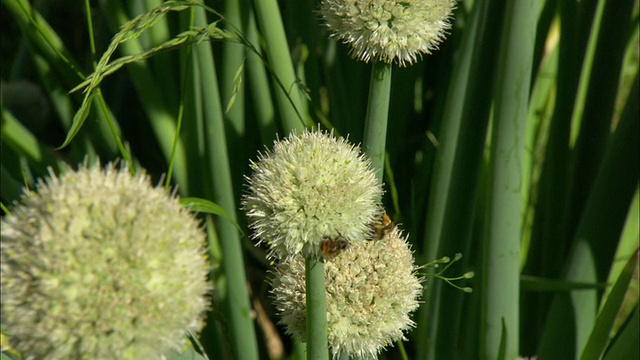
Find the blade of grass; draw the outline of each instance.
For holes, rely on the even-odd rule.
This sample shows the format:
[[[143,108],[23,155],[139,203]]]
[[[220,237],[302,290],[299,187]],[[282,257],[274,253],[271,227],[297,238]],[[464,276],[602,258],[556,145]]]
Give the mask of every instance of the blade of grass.
[[[276,139],[277,127],[275,120],[275,111],[269,86],[268,76],[261,56],[249,50],[246,55],[247,76],[251,93],[254,112],[260,133],[262,144],[269,145]],[[246,30],[246,37],[256,50],[260,52],[258,31],[255,19],[255,15],[251,6],[247,11],[248,15]]]
[[[608,339],[616,317],[620,309],[626,293],[635,268],[638,260],[638,253],[637,249],[630,257],[627,263],[612,289],[610,295],[599,314],[590,336],[581,354],[580,359],[582,360],[599,359],[604,352]]]
[[[527,263],[533,230],[533,223],[535,218],[536,204],[539,196],[538,187],[544,157],[543,150],[547,140],[546,135],[549,130],[551,118],[554,106],[555,92],[555,75],[558,70],[558,47],[556,42],[541,62],[541,67],[536,77],[532,92],[527,123],[525,151],[523,163],[523,184],[522,195],[523,215],[521,253],[521,265],[522,269]]]
[[[505,358],[514,360],[519,354],[519,295],[521,204],[522,164],[524,149],[533,52],[535,44],[536,23],[539,6],[536,0],[529,2],[508,2],[505,12],[505,20],[499,60],[499,74],[496,82],[490,163],[489,186],[489,196],[486,206],[486,236],[484,246],[483,309],[482,353],[485,358],[494,359],[498,355],[504,326],[507,335],[505,351]]]
[[[606,142],[609,135],[624,54],[631,28],[633,9],[637,2],[633,0],[625,0],[613,3],[609,1],[600,1],[593,24],[591,36],[582,70],[580,87],[573,116],[572,137],[571,141],[575,146],[571,167],[571,183],[569,207],[566,211],[569,215],[568,229],[573,229],[577,226],[606,147]]]
[[[638,305],[636,305],[633,314],[627,322],[626,325],[619,336],[614,340],[612,345],[604,356],[604,360],[634,359],[638,357],[639,340],[640,336],[639,322],[639,312]]]
[[[62,75],[62,79],[70,82],[67,84],[70,88],[74,81],[80,80],[84,78],[78,65],[72,59],[61,40],[56,33],[40,15],[26,0],[3,0],[2,2],[11,13],[25,34],[29,39],[30,43],[34,45],[38,52]]]
[[[500,37],[503,4],[499,1],[480,1],[475,3],[470,24],[463,36],[459,60],[454,65],[451,83],[443,110],[440,140],[434,171],[434,179],[431,185],[429,206],[426,218],[423,262],[443,255],[457,253],[468,254],[479,187],[483,152],[491,107],[491,92],[496,64],[494,48],[486,44],[495,44],[495,39]],[[454,358],[462,319],[462,302],[464,294],[454,288],[442,287],[438,281],[426,288],[424,297],[429,305],[421,307],[418,325],[419,336],[429,340],[418,342],[419,358],[424,359]],[[462,261],[453,268],[465,272],[468,257],[463,257]],[[432,345],[427,349],[426,344]]]
[[[220,87],[220,95],[223,106],[227,109],[224,113],[224,120],[228,149],[229,161],[231,169],[233,183],[240,184],[243,180],[243,174],[248,165],[248,160],[245,141],[245,98],[243,81],[244,77],[245,46],[239,43],[227,41],[222,43],[222,57]],[[241,15],[249,5],[247,0],[227,0],[225,4],[224,15],[227,23],[238,29],[244,29],[244,22]],[[241,187],[235,187],[236,199],[240,197]]]
[[[114,151],[113,146],[117,145],[121,155],[127,164],[131,167],[133,166],[130,155],[126,150],[120,138],[120,130],[114,120],[111,113],[108,108],[100,90],[98,88],[97,93],[96,105],[100,106],[102,118],[100,123],[109,127],[109,131],[103,131],[104,134],[112,133],[115,143],[111,142],[107,144],[112,146],[112,152]],[[88,0],[85,0],[85,11],[87,19],[87,25],[90,43],[90,49],[93,61],[94,71],[96,64],[95,60],[96,58],[96,50],[94,36],[91,8]]]
[[[569,175],[567,165],[570,161],[570,122],[579,82],[579,69],[587,43],[588,26],[594,10],[584,2],[574,2],[558,1],[559,23],[558,63],[555,78],[555,98],[549,127],[538,139],[543,150],[541,174],[535,188],[537,195],[529,241],[523,234],[523,240],[539,245],[528,248],[524,272],[547,278],[558,278],[569,247],[570,236],[566,227],[566,206],[568,199]],[[546,318],[538,314],[547,312],[552,298],[551,294],[535,294],[523,293],[522,322],[527,325],[527,332],[538,335],[523,337],[521,347],[528,353],[534,353],[538,344],[540,335],[544,330]]]
[[[276,85],[276,98],[285,134],[295,130],[299,133],[305,126],[307,113],[306,104],[295,73],[286,37],[282,23],[280,11],[276,0],[253,0],[254,7],[258,21],[259,28],[265,42],[268,46],[264,49],[274,77],[280,82],[284,89]]]
[[[175,66],[172,60],[173,54],[167,53],[162,53],[153,57],[149,64],[155,74],[163,74],[163,76],[157,76],[158,85],[166,92],[166,100],[170,101],[169,106],[171,108],[178,106],[178,99],[180,99],[178,82],[176,80],[178,77],[175,71]],[[168,18],[162,18],[153,26],[146,31],[142,36],[146,48],[157,46],[171,39],[170,22]],[[134,8],[139,3],[143,11],[148,11],[163,5],[164,0],[146,0],[130,2],[130,8]],[[138,12],[130,12],[135,15]]]
[[[178,136],[176,130],[176,116],[166,107],[168,103],[146,61],[140,61],[127,67],[134,85],[136,89],[153,130],[167,163],[173,162],[173,175],[180,187],[181,194],[189,194],[187,167],[186,165],[187,159],[183,141],[179,138],[172,158],[174,140]],[[114,31],[118,31],[120,25],[129,20],[127,16],[119,3],[114,1],[101,1],[109,24]],[[133,55],[141,53],[143,49],[139,41],[133,39],[120,45],[119,49],[125,55]]]
[[[47,167],[52,166],[56,172],[59,170],[59,162],[49,148],[41,144],[35,136],[27,129],[6,109],[2,109],[2,116],[1,137],[3,146],[7,146],[19,155],[25,156],[29,162],[30,166],[36,170],[37,175],[43,175],[47,174]]]
[[[197,60],[203,96],[206,100],[203,113],[204,117],[205,133],[209,135],[205,144],[208,162],[211,170],[214,200],[236,221],[237,217],[224,128],[223,117],[223,110],[218,89],[218,83],[215,71],[215,65],[210,43],[205,42],[193,46],[193,53]],[[218,218],[217,226],[221,245],[224,256],[222,263],[228,281],[227,286],[227,295],[225,302],[230,323],[235,350],[239,359],[258,359],[258,348],[246,284],[246,277],[241,238],[231,222]],[[199,26],[206,26],[206,15],[204,10],[196,7],[194,25]]]
[[[637,220],[640,219],[640,186],[636,190],[635,196],[626,219],[623,232],[609,273],[607,283],[614,283],[618,279],[626,264],[626,260],[638,251],[638,240],[640,236],[640,222]],[[607,287],[601,297],[600,306],[600,312],[612,289],[611,287]]]
[[[638,120],[640,116],[640,104],[636,100],[640,95],[638,81],[636,77],[626,106],[615,132],[611,137],[597,176],[586,203],[563,274],[564,280],[580,282],[598,282],[598,268],[609,268],[617,245],[612,239],[619,239],[626,215],[633,197],[638,181],[640,157],[638,146],[640,142],[640,128]],[[582,350],[594,325],[597,308],[596,291],[573,292],[569,298],[558,295],[553,300],[543,335],[537,352],[540,357],[551,356],[576,357]]]
[[[56,33],[47,22],[28,2],[21,0],[3,1],[9,9],[28,40],[32,51],[32,56],[45,87],[65,129],[70,129],[72,123],[70,114],[71,103],[66,91],[73,84],[84,77],[77,64],[73,59]],[[99,145],[113,152],[115,145],[108,131],[104,131],[107,125],[102,123],[95,126],[90,126],[91,136],[99,135],[93,140]],[[70,152],[80,161],[87,152],[92,152],[90,141],[87,137],[89,135],[83,135],[82,146],[74,146]],[[119,126],[113,121],[113,129]],[[98,93],[98,100],[105,100],[100,99],[102,95]],[[90,103],[86,103],[87,112]]]

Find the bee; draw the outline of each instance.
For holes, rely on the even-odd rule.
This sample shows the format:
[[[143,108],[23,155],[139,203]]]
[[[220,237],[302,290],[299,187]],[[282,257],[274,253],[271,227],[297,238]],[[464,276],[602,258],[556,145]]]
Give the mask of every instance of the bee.
[[[390,233],[395,227],[395,224],[391,220],[387,214],[383,214],[382,219],[374,222],[372,226],[373,230],[373,235],[372,240],[380,240]]]
[[[333,257],[337,255],[347,247],[348,243],[346,239],[340,235],[334,239],[327,236],[324,237],[321,246],[321,250],[325,257]]]

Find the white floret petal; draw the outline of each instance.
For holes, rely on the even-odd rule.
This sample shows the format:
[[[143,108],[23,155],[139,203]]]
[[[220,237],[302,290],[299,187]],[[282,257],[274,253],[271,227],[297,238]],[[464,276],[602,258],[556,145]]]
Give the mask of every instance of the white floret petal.
[[[456,0],[406,0],[402,1],[388,0],[322,0],[320,10],[326,25],[332,32],[332,36],[351,46],[351,52],[354,57],[366,62],[373,60],[390,63],[395,61],[401,66],[411,65],[425,54],[431,54],[445,38],[447,31],[451,28],[450,21],[456,4]]]
[[[119,170],[110,163],[103,172],[98,165],[91,167],[83,166],[77,171],[70,171],[58,177],[52,173],[48,179],[37,184],[36,191],[26,191],[11,213],[2,222],[2,323],[11,333],[10,339],[15,349],[22,350],[26,359],[38,358],[162,358],[167,350],[179,349],[189,331],[198,332],[203,324],[203,317],[209,306],[208,294],[211,289],[207,276],[209,267],[204,246],[205,235],[199,221],[178,203],[178,199],[161,187],[152,187],[148,176],[141,171],[133,177],[123,165]]]
[[[358,148],[350,144],[343,138],[337,139],[330,133],[319,131],[306,131],[299,135],[292,134],[287,138],[276,142],[273,149],[260,155],[257,162],[250,164],[254,174],[248,178],[248,192],[242,202],[256,241],[267,243],[272,257],[283,258],[301,253],[307,256],[319,256],[320,243],[327,237],[334,238],[341,236],[350,242],[365,238],[371,231],[367,225],[373,220],[378,210],[376,203],[382,192],[368,159],[361,154]]]
[[[325,276],[327,304],[328,339],[331,352],[336,358],[342,351],[353,357],[374,357],[387,346],[400,339],[404,339],[404,333],[415,326],[409,315],[417,309],[422,291],[421,278],[417,277],[411,250],[405,238],[396,228],[382,239],[357,243],[333,258],[329,259],[325,262]],[[274,302],[281,316],[280,323],[286,326],[286,332],[304,340],[306,335],[305,272],[303,259],[299,257],[282,263],[277,266],[272,278]]]

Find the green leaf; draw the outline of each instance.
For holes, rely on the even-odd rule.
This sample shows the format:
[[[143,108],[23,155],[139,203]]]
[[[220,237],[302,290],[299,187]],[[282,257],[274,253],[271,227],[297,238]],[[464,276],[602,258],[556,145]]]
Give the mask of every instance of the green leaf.
[[[521,275],[520,279],[521,283],[521,289],[534,292],[566,292],[575,290],[596,289],[604,289],[607,284],[581,282],[553,279],[546,278],[527,275]]]
[[[635,268],[638,260],[637,250],[628,260],[624,269],[615,284],[602,310],[596,319],[596,323],[586,344],[581,356],[581,360],[598,359],[605,349],[607,341],[617,315],[620,309],[629,286]]]
[[[170,360],[209,360],[197,352],[193,347],[192,341],[187,341],[187,343],[182,347],[181,352],[176,352],[178,351],[173,350],[167,354],[167,359]]]
[[[228,215],[222,207],[215,203],[211,201],[199,198],[189,197],[191,198],[182,198],[180,201],[181,204],[186,207],[193,211],[203,213],[211,214],[221,216],[230,221],[240,232],[240,233],[244,234],[238,223],[230,216]]]
[[[241,64],[238,68],[234,76],[233,81],[234,84],[232,94],[230,98],[229,102],[225,110],[225,113],[228,113],[230,111],[234,104],[238,93],[239,93],[242,83],[242,77],[244,68],[244,64]]]
[[[605,360],[632,359],[638,359],[639,337],[640,328],[638,318],[638,305],[636,305],[635,310],[629,320],[619,334],[612,342],[612,344],[604,357]]]
[[[90,111],[90,106],[96,93],[92,92],[88,92],[84,98],[81,106],[74,116],[73,121],[71,127],[68,132],[65,140],[62,145],[55,150],[59,150],[69,145],[71,141],[77,134],[84,123]]]

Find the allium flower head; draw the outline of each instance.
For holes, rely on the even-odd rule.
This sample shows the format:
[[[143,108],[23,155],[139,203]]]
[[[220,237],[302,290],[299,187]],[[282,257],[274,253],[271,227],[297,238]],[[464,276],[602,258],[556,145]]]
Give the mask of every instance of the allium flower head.
[[[276,142],[272,151],[261,154],[258,161],[251,164],[254,173],[248,180],[248,193],[244,199],[243,204],[256,239],[269,245],[271,256],[282,258],[301,253],[305,256],[318,256],[323,238],[335,238],[340,236],[350,242],[365,239],[371,231],[367,224],[371,223],[379,210],[376,202],[382,192],[370,167],[370,162],[360,152],[358,148],[350,144],[344,138],[336,139],[332,134],[319,131],[306,131],[299,135],[292,134],[288,138]]]
[[[420,279],[416,277],[416,268],[413,263],[412,253],[405,239],[396,228],[381,239],[354,243],[336,256],[325,260],[325,274],[328,332],[328,340],[331,351],[335,357],[343,351],[353,357],[376,356],[381,349],[395,341],[403,338],[403,332],[415,326],[409,315],[418,307],[418,298],[422,291]],[[286,325],[286,332],[304,340],[306,336],[305,271],[304,261],[300,256],[289,261],[280,263],[276,269],[272,281],[275,304],[282,317],[280,323]]]
[[[207,293],[211,290],[207,280],[208,266],[203,241],[205,236],[196,218],[180,205],[175,197],[160,187],[152,187],[146,174],[132,176],[124,167],[120,170],[109,164],[104,171],[97,167],[81,166],[78,171],[70,171],[58,177],[53,174],[45,181],[40,181],[35,191],[25,191],[19,204],[2,221],[1,265],[2,325],[9,332],[12,347],[22,352],[26,359],[144,359],[162,358],[165,351],[178,348],[183,342],[188,331],[198,331],[203,323],[203,316],[208,306]]]
[[[351,46],[351,51],[353,56],[365,62],[372,60],[390,63],[395,61],[402,66],[413,64],[423,53],[430,54],[444,38],[447,30],[451,28],[449,22],[455,7],[455,0],[406,0],[402,1],[390,0],[321,0],[321,12],[328,28],[332,31],[332,36]]]

